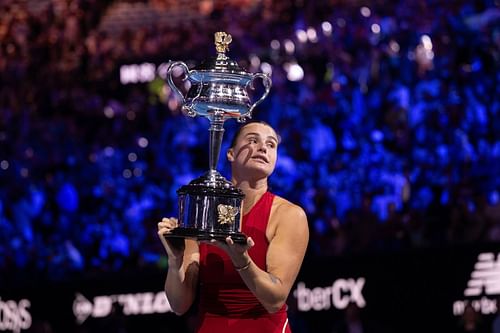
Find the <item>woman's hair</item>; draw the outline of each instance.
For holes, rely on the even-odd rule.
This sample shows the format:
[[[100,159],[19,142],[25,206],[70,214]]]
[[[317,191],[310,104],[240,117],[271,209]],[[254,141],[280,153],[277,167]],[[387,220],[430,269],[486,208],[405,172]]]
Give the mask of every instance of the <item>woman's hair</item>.
[[[252,124],[256,123],[268,126],[274,130],[274,128],[268,123],[264,121],[260,120],[252,120],[248,122],[247,122],[239,127],[232,137],[230,145],[230,148],[233,148],[236,144],[238,137],[244,128],[249,125]]]

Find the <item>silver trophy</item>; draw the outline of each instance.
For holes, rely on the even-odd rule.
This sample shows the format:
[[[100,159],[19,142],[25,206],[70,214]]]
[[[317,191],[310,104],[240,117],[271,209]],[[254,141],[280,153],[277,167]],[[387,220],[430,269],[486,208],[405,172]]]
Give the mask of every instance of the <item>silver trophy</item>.
[[[212,239],[223,240],[229,236],[237,243],[245,243],[247,237],[241,231],[243,192],[222,176],[216,169],[218,163],[224,131],[224,121],[230,118],[235,118],[242,123],[250,118],[255,107],[265,99],[269,93],[272,83],[268,75],[261,73],[252,74],[245,71],[234,61],[228,58],[225,53],[232,40],[232,36],[224,32],[216,32],[215,37],[217,56],[190,70],[184,62],[179,61],[171,63],[167,71],[167,82],[173,91],[181,97],[182,103],[182,111],[191,117],[202,116],[207,117],[210,123],[209,132],[209,170],[203,175],[177,190],[179,210],[179,227],[164,237],[171,237],[192,238],[200,240],[208,240]],[[173,71],[177,67],[182,68],[186,79],[190,81],[191,86],[185,96],[175,84],[172,77]],[[254,83],[256,79],[261,79],[265,89],[264,94],[252,104],[247,89],[254,89]]]

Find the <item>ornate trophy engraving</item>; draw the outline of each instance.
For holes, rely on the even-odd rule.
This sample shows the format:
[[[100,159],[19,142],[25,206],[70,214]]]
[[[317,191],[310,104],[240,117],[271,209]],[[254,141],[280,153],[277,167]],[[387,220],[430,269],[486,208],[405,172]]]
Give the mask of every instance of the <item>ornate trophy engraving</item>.
[[[260,73],[251,74],[245,71],[234,61],[225,56],[233,37],[225,32],[216,32],[215,41],[217,56],[190,70],[184,62],[179,61],[171,63],[167,71],[167,82],[173,91],[181,97],[183,112],[192,117],[201,116],[207,117],[210,123],[209,132],[209,170],[203,175],[178,189],[179,219],[179,227],[165,237],[193,238],[200,240],[207,240],[214,239],[223,240],[230,235],[235,243],[246,243],[246,237],[241,231],[243,193],[221,175],[216,169],[218,163],[224,130],[223,125],[226,119],[235,118],[242,123],[251,117],[253,109],[266,98],[271,88],[271,80],[266,74]],[[175,84],[172,77],[172,72],[175,67],[180,67],[192,85],[185,97]],[[254,89],[254,81],[260,77],[266,91],[256,102],[251,103],[247,89]]]

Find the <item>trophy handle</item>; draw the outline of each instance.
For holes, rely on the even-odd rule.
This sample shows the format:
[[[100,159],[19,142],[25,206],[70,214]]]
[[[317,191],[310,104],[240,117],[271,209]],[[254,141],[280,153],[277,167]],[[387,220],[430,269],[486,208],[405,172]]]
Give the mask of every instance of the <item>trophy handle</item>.
[[[261,98],[259,99],[251,105],[247,114],[247,115],[243,116],[242,119],[246,117],[251,118],[253,109],[258,105],[267,97],[269,93],[271,88],[272,82],[270,78],[267,74],[261,73],[258,73],[254,74],[252,79],[249,83],[249,85],[251,89],[255,89],[254,86],[254,82],[256,78],[261,78],[264,86],[265,87],[265,91]]]
[[[174,92],[176,94],[181,98],[181,104],[184,105],[185,103],[185,97],[180,90],[175,84],[172,77],[173,69],[178,66],[182,67],[186,77],[182,80],[184,81],[189,75],[189,70],[187,66],[184,62],[180,61],[175,61],[177,62],[172,62],[169,66],[167,70],[167,82],[170,87]],[[188,115],[192,116],[191,115],[192,111],[188,110]]]
[[[182,106],[182,110],[187,113],[187,115],[191,117],[195,117],[198,113],[196,111],[193,107],[194,103],[201,95],[203,86],[203,82],[200,82],[198,86],[197,92],[195,97],[191,98],[190,97],[190,101]]]

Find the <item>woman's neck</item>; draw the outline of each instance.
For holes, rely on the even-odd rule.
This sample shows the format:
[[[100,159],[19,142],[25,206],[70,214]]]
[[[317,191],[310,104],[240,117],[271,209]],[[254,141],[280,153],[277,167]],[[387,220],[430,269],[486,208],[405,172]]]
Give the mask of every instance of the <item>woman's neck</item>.
[[[267,192],[268,188],[267,179],[263,179],[255,182],[243,181],[239,182],[233,179],[233,183],[240,189],[242,190],[245,195],[243,202],[243,210],[244,214],[248,212],[262,196],[263,194]]]

